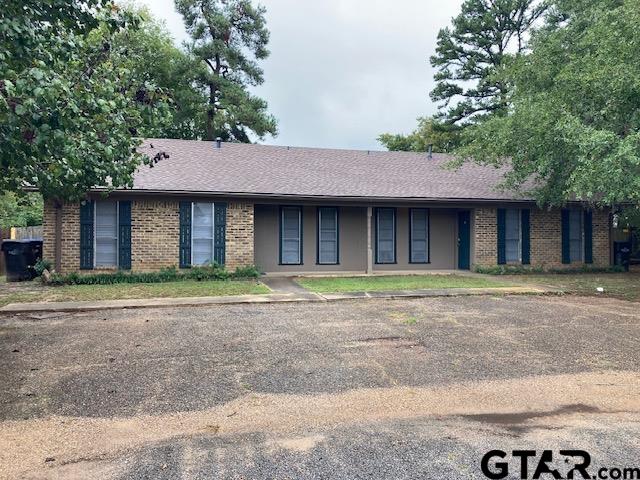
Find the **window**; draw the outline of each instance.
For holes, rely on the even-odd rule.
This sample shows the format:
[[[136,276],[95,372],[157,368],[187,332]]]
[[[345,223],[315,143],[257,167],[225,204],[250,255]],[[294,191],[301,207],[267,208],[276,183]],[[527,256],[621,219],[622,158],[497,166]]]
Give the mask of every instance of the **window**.
[[[380,264],[396,262],[395,245],[395,209],[391,208],[378,208],[376,211],[376,263]]]
[[[95,267],[117,267],[118,237],[118,203],[109,201],[96,201],[95,204]]]
[[[583,214],[582,210],[569,210],[569,253],[571,262],[577,261],[581,261],[583,257]]]
[[[429,263],[429,213],[428,209],[410,209],[410,263]]]
[[[338,264],[338,210],[334,207],[318,207],[318,259],[318,264]]]
[[[302,234],[302,212],[301,207],[282,207],[280,221],[280,263],[286,265],[298,265],[302,264],[302,248],[301,244]]]
[[[214,256],[214,203],[194,202],[192,208],[193,208],[192,219],[192,265],[203,265],[212,263]]]
[[[505,212],[505,258],[506,262],[514,263],[521,261],[521,212],[517,209],[507,209]]]

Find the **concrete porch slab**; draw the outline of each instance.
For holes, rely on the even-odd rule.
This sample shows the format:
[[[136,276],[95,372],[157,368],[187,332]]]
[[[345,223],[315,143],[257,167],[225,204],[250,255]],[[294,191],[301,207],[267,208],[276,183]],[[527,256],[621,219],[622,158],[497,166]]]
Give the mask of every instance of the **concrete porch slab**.
[[[321,278],[361,277],[403,276],[444,275],[473,276],[484,276],[484,275],[467,270],[443,269],[437,270],[399,270],[377,271],[372,273],[368,273],[360,271],[341,271],[301,272],[276,272],[263,274],[262,280],[272,278],[294,278],[298,277]]]

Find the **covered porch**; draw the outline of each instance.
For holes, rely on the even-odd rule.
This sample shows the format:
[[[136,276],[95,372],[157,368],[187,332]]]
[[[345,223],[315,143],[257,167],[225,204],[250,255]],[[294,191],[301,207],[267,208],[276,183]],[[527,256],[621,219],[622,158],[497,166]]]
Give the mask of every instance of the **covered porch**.
[[[473,208],[466,206],[449,206],[417,204],[371,204],[367,205],[306,203],[302,204],[254,204],[254,247],[255,263],[264,272],[271,275],[322,274],[346,274],[361,275],[466,270],[470,268],[473,256],[472,214]]]

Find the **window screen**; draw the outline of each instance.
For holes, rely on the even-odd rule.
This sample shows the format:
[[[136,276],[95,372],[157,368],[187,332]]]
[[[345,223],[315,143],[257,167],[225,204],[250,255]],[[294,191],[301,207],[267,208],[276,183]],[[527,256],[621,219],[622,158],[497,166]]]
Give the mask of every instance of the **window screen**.
[[[428,209],[411,209],[410,214],[410,246],[411,244],[410,261],[413,263],[426,263],[429,261],[428,254],[429,231],[428,218]]]
[[[580,210],[570,210],[569,215],[569,231],[570,253],[570,261],[578,261],[582,260],[583,248],[583,212]]]
[[[391,208],[380,208],[376,210],[376,230],[377,254],[376,263],[395,263],[395,210]]]
[[[192,265],[201,265],[210,264],[213,260],[214,236],[214,226],[213,215],[214,203],[195,202],[193,205],[192,228]]]
[[[318,209],[318,263],[323,264],[338,264],[338,215],[337,208],[329,207],[322,207]]]
[[[96,267],[117,267],[118,234],[117,222],[118,224],[117,202],[101,201],[95,202],[95,263]]]
[[[281,230],[280,234],[281,248],[281,264],[301,264],[301,232],[302,228],[301,221],[301,208],[297,207],[282,207],[281,212]]]
[[[516,209],[507,209],[505,213],[505,258],[507,262],[520,262],[521,258],[521,223],[520,210]]]

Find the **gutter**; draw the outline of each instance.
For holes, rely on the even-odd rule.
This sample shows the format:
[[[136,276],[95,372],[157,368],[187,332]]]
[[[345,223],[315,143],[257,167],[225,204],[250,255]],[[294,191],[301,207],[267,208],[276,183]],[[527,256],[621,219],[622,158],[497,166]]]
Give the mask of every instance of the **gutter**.
[[[171,190],[121,189],[114,190],[104,189],[93,189],[88,193],[108,193],[115,196],[136,195],[177,196],[229,197],[251,199],[313,201],[347,201],[364,203],[381,202],[387,203],[394,202],[410,202],[423,203],[427,202],[438,203],[459,203],[463,202],[480,203],[511,203],[536,204],[534,199],[481,198],[449,197],[399,197],[377,196],[350,196],[285,194],[240,192]]]

